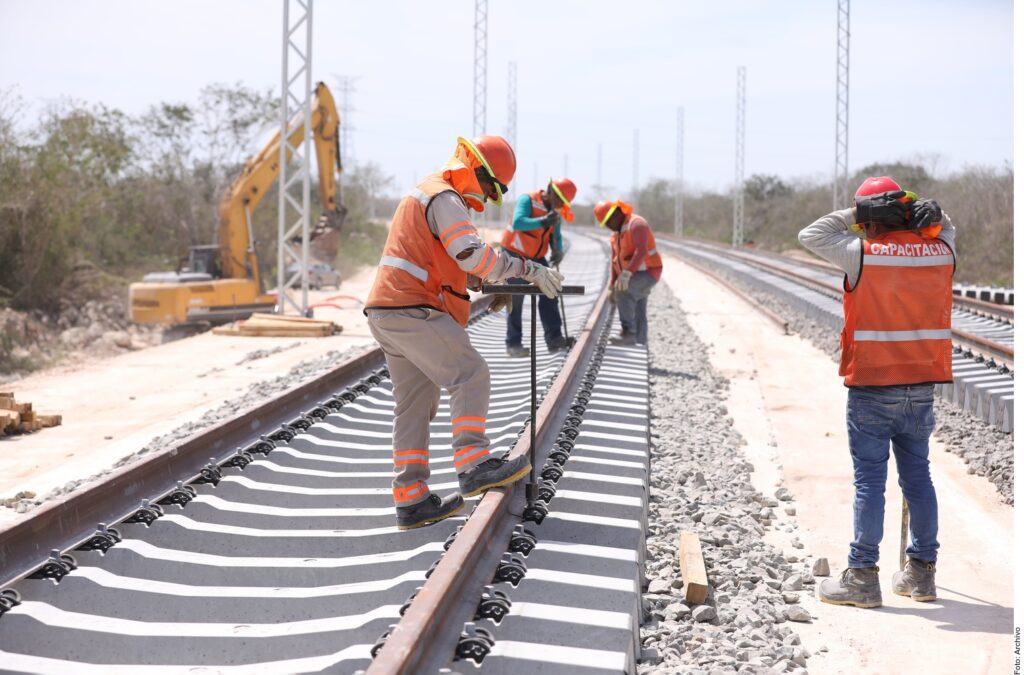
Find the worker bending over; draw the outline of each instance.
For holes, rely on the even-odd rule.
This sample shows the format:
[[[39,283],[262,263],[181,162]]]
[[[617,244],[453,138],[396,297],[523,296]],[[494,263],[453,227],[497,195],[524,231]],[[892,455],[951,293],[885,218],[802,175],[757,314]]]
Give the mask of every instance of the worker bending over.
[[[577,191],[574,183],[568,177],[555,180],[551,178],[546,188],[520,195],[517,201],[513,215],[501,241],[502,248],[513,256],[529,260],[544,266],[548,265],[546,258],[550,247],[551,257],[550,263],[557,268],[564,257],[564,249],[561,231],[562,219],[571,222],[574,218],[570,208]],[[538,309],[548,350],[553,353],[568,346],[563,333],[558,301],[541,296],[538,303]],[[523,295],[514,295],[507,320],[506,347],[509,356],[522,357],[529,355],[530,351],[522,346],[522,317]],[[527,283],[519,278],[511,278],[508,283]]]
[[[890,443],[895,457],[901,489],[909,507],[911,539],[906,567],[893,575],[893,592],[922,602],[936,599],[935,564],[938,545],[937,501],[929,470],[929,438],[936,424],[933,412],[934,384],[952,381],[951,318],[955,228],[936,202],[905,192],[891,177],[871,177],[856,191],[855,206],[826,215],[801,231],[798,238],[805,247],[844,270],[844,325],[841,336],[840,372],[848,388],[847,427],[854,472],[854,536],[848,556],[848,567],[838,579],[825,580],[817,590],[821,602],[870,608],[882,605],[877,563],[883,532],[884,498]]]
[[[531,471],[530,459],[523,455],[511,461],[492,457],[485,428],[490,395],[489,369],[473,347],[465,329],[470,315],[469,278],[496,282],[515,276],[535,284],[546,297],[553,298],[561,288],[562,274],[535,262],[514,257],[483,243],[467,209],[482,212],[488,199],[499,205],[517,166],[514,152],[505,139],[497,136],[479,136],[472,141],[459,137],[455,153],[439,171],[430,175],[399,201],[365,310],[370,330],[383,349],[393,385],[395,403],[393,445],[395,472],[393,491],[399,529],[410,529],[442,520],[460,511],[466,498],[516,481]],[[441,387],[450,393],[453,459],[461,491],[441,498],[428,488],[430,423],[437,411]],[[497,311],[510,304],[509,296],[498,296],[490,309]]]
[[[655,284],[661,279],[662,263],[651,228],[645,219],[634,213],[631,205],[622,201],[601,201],[595,207],[594,212],[597,222],[613,231],[610,237],[612,255],[610,284],[611,300],[617,305],[622,333],[611,341],[617,344],[646,344],[648,331],[647,312],[647,299]]]

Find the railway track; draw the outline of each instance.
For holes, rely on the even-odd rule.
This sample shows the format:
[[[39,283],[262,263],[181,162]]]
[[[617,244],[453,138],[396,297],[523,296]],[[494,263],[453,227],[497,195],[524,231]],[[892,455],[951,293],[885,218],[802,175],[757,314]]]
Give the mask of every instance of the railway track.
[[[11,672],[82,673],[264,672],[426,672],[463,658],[486,663],[488,672],[562,672],[571,664],[583,672],[632,672],[636,658],[647,488],[647,357],[644,349],[604,346],[612,312],[604,294],[607,252],[593,239],[572,236],[574,250],[562,267],[571,283],[586,285],[588,295],[565,298],[568,326],[581,336],[571,353],[538,354],[539,407],[533,483],[471,499],[463,515],[426,528],[401,533],[395,528],[391,491],[391,387],[379,353],[369,352],[322,378],[145,462],[122,470],[103,483],[44,508],[33,517],[0,535],[4,590],[0,600],[0,667]],[[529,452],[529,362],[504,356],[504,315],[483,315],[470,325],[471,338],[491,367],[492,395],[488,427],[495,449]],[[449,412],[446,395],[431,428],[432,489],[442,494],[458,488],[450,460]]]
[[[938,386],[936,393],[1006,433],[1013,432],[1013,308],[956,297],[953,312],[953,360],[954,382]],[[776,296],[817,321],[840,331],[843,324],[841,273],[831,265],[802,261],[752,250],[736,250],[724,246],[689,240],[682,242],[664,238],[664,248],[684,256],[702,268],[716,270]]]

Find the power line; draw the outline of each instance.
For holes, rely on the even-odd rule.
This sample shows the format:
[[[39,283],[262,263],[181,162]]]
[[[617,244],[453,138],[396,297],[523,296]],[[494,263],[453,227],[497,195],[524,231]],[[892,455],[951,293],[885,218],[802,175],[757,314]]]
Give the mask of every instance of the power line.
[[[474,30],[475,28],[473,106],[473,133],[475,137],[484,134],[486,129],[487,66],[487,0],[476,0]]]
[[[744,241],[744,193],[745,189],[744,172],[745,148],[745,99],[746,71],[745,66],[739,66],[737,73],[736,126],[734,201],[733,216],[733,229],[732,246],[737,247],[742,246]]]
[[[835,161],[833,187],[833,206],[836,211],[849,203],[848,166],[849,76],[850,18],[850,9],[849,0],[838,0],[837,16],[836,111]]]

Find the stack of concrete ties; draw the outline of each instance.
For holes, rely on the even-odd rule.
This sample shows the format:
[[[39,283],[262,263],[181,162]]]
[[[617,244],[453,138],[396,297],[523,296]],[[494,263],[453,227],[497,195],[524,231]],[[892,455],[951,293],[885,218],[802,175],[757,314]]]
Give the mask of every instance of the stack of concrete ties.
[[[512,609],[499,624],[477,621],[493,633],[497,642],[481,666],[484,673],[633,673],[640,648],[642,562],[646,554],[649,453],[649,398],[646,349],[639,347],[609,347],[606,351],[574,445],[542,524],[523,523],[538,539],[537,547],[524,559],[527,574],[515,587],[503,583],[495,586],[510,596]]]
[[[953,354],[953,383],[940,385],[940,394],[949,401],[967,411],[972,412],[990,424],[1007,433],[1013,432],[1013,379],[1009,376],[961,354]]]

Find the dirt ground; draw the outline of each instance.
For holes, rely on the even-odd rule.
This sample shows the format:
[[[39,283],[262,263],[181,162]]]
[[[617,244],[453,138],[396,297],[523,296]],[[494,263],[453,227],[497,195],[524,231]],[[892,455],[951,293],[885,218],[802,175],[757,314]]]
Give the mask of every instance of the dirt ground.
[[[900,499],[894,463],[890,463],[885,535],[880,563],[884,606],[874,611],[828,605],[815,600],[804,604],[814,617],[811,625],[794,626],[811,653],[827,647],[808,664],[812,672],[849,673],[977,673],[1012,672],[1011,635],[1013,619],[1013,508],[1000,502],[992,485],[982,478],[968,475],[962,462],[933,440],[931,448],[932,471],[939,502],[940,542],[937,581],[939,600],[921,604],[892,594],[890,580],[899,563]],[[830,358],[801,337],[786,336],[742,301],[676,257],[669,255],[663,279],[673,289],[699,336],[711,349],[713,363],[730,382],[729,413],[747,442],[746,451],[755,468],[754,487],[773,495],[779,480],[795,495],[796,517],[782,516],[796,528],[793,533],[772,529],[768,539],[787,554],[828,558],[833,576],[844,570],[852,526],[852,469],[845,428],[846,391]],[[796,549],[791,542],[797,535],[805,548]]]
[[[63,425],[27,435],[0,438],[0,498],[7,498],[25,490],[43,496],[51,490],[110,468],[116,461],[141,449],[151,440],[199,417],[248,389],[249,385],[287,373],[293,366],[326,353],[372,343],[361,309],[376,268],[367,268],[342,284],[342,288],[311,291],[310,304],[331,303],[314,309],[314,318],[331,320],[344,326],[341,335],[323,338],[255,338],[218,336],[208,333],[108,358],[91,358],[64,364],[3,385],[4,390],[13,391],[19,401],[30,401],[38,412],[62,414]],[[9,508],[0,508],[0,526],[22,516]]]

